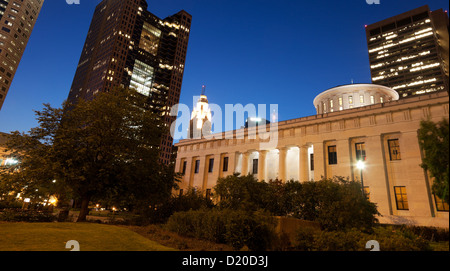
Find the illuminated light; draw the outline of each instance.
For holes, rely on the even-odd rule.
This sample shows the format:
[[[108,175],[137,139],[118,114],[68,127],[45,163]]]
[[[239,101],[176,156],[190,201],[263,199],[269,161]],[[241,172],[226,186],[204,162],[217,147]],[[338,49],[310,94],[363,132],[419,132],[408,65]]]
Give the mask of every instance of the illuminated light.
[[[52,196],[51,195],[49,202],[50,204],[56,206],[56,205],[58,201],[56,197]]]
[[[371,80],[376,81],[381,80],[385,78],[385,76],[378,76],[380,77],[375,77]]]
[[[397,34],[392,34],[394,35],[387,36],[386,39],[387,40],[392,39],[398,36]]]
[[[424,83],[428,83],[437,81],[437,79],[436,78],[432,78],[432,79],[425,80]]]
[[[405,83],[404,85],[401,85],[393,87],[392,89],[397,90],[395,89],[405,88],[406,87]]]
[[[26,198],[25,197],[24,202],[29,203],[30,202],[30,198]]]
[[[384,63],[380,63],[376,65],[372,65],[371,68],[374,69],[381,67],[385,65]]]
[[[407,85],[409,86],[413,86],[417,85],[424,84],[424,82],[422,79],[421,81],[417,81],[410,84]]]
[[[9,166],[16,165],[18,164],[18,160],[11,158],[9,158],[5,160],[5,166]]]
[[[358,161],[356,165],[358,169],[363,170],[365,167],[365,163],[364,162],[360,160],[361,161]]]
[[[415,32],[415,35],[418,35],[424,33],[428,31],[431,31],[432,30],[431,26],[430,28],[428,28],[421,30],[417,32]]]
[[[438,63],[434,63],[432,64],[431,64],[415,68],[410,70],[410,72],[414,72],[416,71],[423,70],[435,67],[441,65]]]

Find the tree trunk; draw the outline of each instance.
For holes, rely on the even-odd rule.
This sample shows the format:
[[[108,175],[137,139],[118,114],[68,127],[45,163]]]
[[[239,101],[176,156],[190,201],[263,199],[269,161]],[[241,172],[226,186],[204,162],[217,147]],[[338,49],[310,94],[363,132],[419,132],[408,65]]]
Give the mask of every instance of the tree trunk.
[[[87,216],[89,212],[89,208],[88,208],[90,200],[90,196],[85,196],[82,198],[81,205],[81,209],[78,217],[77,222],[86,222],[86,216]]]

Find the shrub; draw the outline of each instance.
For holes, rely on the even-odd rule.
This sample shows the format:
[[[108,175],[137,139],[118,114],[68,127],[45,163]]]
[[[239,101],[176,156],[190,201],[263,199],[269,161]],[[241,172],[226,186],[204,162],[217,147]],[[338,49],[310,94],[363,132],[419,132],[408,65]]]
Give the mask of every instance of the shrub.
[[[431,250],[429,242],[423,238],[415,234],[411,231],[406,229],[400,230],[396,230],[395,227],[389,227],[378,227],[374,228],[374,234],[372,235],[370,240],[377,240],[380,244],[380,249],[383,251],[427,251]]]
[[[159,224],[166,223],[170,217],[176,212],[180,212],[192,210],[198,210],[204,208],[208,209],[214,206],[213,202],[205,197],[201,191],[197,191],[194,189],[189,189],[186,193],[180,196],[172,196],[170,199],[154,208],[147,208],[144,210],[139,210],[137,215],[133,218],[126,220],[128,224],[138,225]]]
[[[428,241],[441,242],[448,242],[449,240],[449,229],[446,229],[433,227],[415,226],[411,226],[403,225],[399,227],[400,232],[401,231],[410,231],[416,235],[417,235]]]
[[[0,221],[13,222],[52,222],[57,220],[57,217],[50,213],[46,212],[30,210],[5,210],[4,212],[0,214]]]
[[[23,204],[23,203],[16,201],[0,201],[0,210],[7,209],[21,209]]]
[[[273,218],[263,213],[256,212],[250,213],[242,211],[224,209],[222,210],[202,210],[182,212],[177,212],[170,217],[166,225],[168,229],[183,236],[193,237],[207,240],[219,243],[224,243],[232,246],[235,250],[239,250],[246,246],[251,250],[266,250],[270,248],[275,237],[275,224]]]
[[[367,251],[366,247],[366,243],[371,240],[377,241],[380,245],[380,251],[426,251],[431,250],[429,242],[409,231],[404,231],[396,230],[392,227],[375,227],[372,233],[367,233],[357,229],[354,229],[342,231],[321,231],[305,228],[300,228],[297,233],[293,246],[293,250],[310,251]]]
[[[325,179],[315,182],[306,182],[302,183],[293,181],[282,182],[278,180],[266,182],[260,182],[251,175],[245,176],[233,175],[219,179],[215,188],[216,197],[220,199],[219,206],[236,210],[254,210],[263,209],[279,216],[291,216],[301,219],[319,222],[323,230],[345,230],[356,228],[369,230],[379,222],[375,215],[379,215],[376,205],[368,200],[362,193],[361,184],[355,181],[350,181],[342,177],[335,177],[331,179]]]
[[[317,235],[318,230],[312,227],[300,227],[297,231],[294,239],[292,244],[294,249],[300,251],[311,251],[314,249],[315,235],[316,233]]]

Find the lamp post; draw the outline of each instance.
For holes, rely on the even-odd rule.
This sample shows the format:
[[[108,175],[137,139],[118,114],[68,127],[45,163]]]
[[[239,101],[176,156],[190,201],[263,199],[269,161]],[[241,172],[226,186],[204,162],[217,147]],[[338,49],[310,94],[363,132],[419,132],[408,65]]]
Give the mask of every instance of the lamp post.
[[[363,174],[363,170],[365,167],[365,163],[361,160],[359,160],[356,165],[358,169],[360,169],[361,184],[362,188],[362,192],[363,196],[365,196],[364,189]]]

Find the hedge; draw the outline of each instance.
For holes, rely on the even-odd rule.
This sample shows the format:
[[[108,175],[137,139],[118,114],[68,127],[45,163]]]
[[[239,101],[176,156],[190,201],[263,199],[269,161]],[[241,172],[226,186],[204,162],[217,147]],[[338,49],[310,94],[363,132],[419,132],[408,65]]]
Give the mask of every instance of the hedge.
[[[276,223],[274,218],[264,213],[256,212],[247,212],[239,210],[228,210],[230,209],[218,210],[200,210],[174,213],[169,219],[166,225],[168,229],[179,234],[179,235],[212,241],[212,242],[228,244],[236,250],[240,250],[246,246],[249,250],[258,251],[263,251],[269,249],[276,238],[275,228]]]

